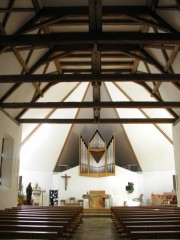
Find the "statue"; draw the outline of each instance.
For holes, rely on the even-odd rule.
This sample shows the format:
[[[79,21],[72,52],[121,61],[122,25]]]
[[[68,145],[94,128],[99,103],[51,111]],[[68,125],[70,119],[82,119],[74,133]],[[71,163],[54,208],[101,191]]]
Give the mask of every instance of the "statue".
[[[41,189],[38,185],[38,183],[36,183],[34,188],[33,189],[34,204],[35,205],[39,205],[39,198],[41,194]]]
[[[28,205],[31,205],[32,203],[32,198],[31,200],[32,196],[32,189],[31,182],[30,182],[27,187],[26,190],[26,197],[27,199],[26,200]]]

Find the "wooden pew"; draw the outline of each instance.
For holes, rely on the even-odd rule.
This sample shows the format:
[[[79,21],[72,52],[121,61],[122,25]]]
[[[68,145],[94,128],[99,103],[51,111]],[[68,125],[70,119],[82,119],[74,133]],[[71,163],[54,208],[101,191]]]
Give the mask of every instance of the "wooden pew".
[[[64,227],[62,226],[56,225],[50,226],[52,225],[31,225],[25,224],[27,225],[11,224],[0,224],[0,232],[1,230],[8,231],[28,231],[30,232],[35,231],[52,232],[56,232],[58,233],[58,237],[62,236],[62,235],[64,231]]]
[[[180,231],[180,225],[144,225],[138,226],[132,225],[134,226],[126,226],[124,236],[126,236],[126,238],[136,238],[135,234],[138,232],[138,233],[143,232],[142,236],[147,239],[148,237],[149,239],[149,232],[151,232],[151,237],[156,238],[157,234],[157,232],[161,232],[160,233],[167,231],[167,230],[172,232],[179,231]],[[152,234],[154,231],[155,235],[155,236]],[[169,237],[171,236],[167,236],[167,240]],[[147,236],[146,234],[147,232]]]
[[[132,231],[131,234],[131,239],[180,239],[180,230],[175,230],[171,231],[169,230],[165,230],[163,231]]]
[[[2,213],[0,210],[0,215],[8,215],[15,214],[20,215],[22,216],[27,214],[31,216],[33,216],[33,214],[40,216],[46,216],[46,215],[55,217],[58,216],[70,217],[76,224],[77,225],[82,222],[83,216],[83,208],[82,206],[70,207],[60,207],[58,206],[54,207],[50,206],[52,207],[35,207],[29,208],[31,207],[25,208],[27,207],[19,209],[18,208],[8,209],[7,208],[5,212],[3,211]]]
[[[39,225],[58,225],[67,226],[69,223],[69,221],[65,220],[56,221],[42,220],[32,220],[26,221],[28,220],[11,219],[0,219],[0,224],[6,223],[6,224],[10,223],[8,224],[20,224],[24,225],[22,224],[27,225],[32,224],[32,225],[36,224]]]
[[[178,225],[176,224],[180,225],[180,220],[170,220],[172,221],[166,220],[161,220],[159,221],[155,219],[153,220],[143,221],[139,220],[141,221],[128,221],[130,220],[124,221],[122,222],[123,226],[129,226],[134,225],[138,226],[145,225],[158,225],[156,224],[167,225],[175,224]]]
[[[150,207],[146,208],[130,207],[126,208],[120,207],[121,208],[116,207],[112,209],[112,219],[116,220],[114,221],[120,233],[120,236],[125,238],[140,239],[152,239],[156,238],[163,239],[161,238],[168,239],[173,238],[180,239],[178,235],[180,230],[180,208],[159,208],[159,210],[156,205],[156,208],[152,207],[152,210]]]
[[[58,233],[56,232],[33,231],[12,231],[0,230],[0,239],[15,239],[17,238],[22,239],[26,238],[27,239],[35,239],[33,238],[41,239],[45,239],[58,240],[59,238]]]
[[[21,231],[26,232],[26,230],[33,234],[27,235],[27,238],[36,237],[34,234],[36,232],[47,232],[45,233],[54,232],[58,236],[49,235],[50,239],[55,239],[61,235],[64,237],[70,236],[70,233],[74,232],[72,225],[77,223],[80,218],[82,221],[82,207],[71,208],[65,209],[56,208],[42,207],[40,208],[34,208],[12,209],[0,210],[0,231],[4,231],[1,235],[0,239],[4,238],[4,236],[7,228],[8,233],[11,227],[11,231],[16,232],[13,238],[21,238]],[[3,224],[4,226],[6,229],[3,229]],[[45,238],[46,237],[39,237],[45,239]]]

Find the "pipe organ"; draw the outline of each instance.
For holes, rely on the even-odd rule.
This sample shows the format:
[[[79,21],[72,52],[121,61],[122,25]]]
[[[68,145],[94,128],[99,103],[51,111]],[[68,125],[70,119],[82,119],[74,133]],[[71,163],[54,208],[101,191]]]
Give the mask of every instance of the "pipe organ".
[[[80,166],[80,176],[99,177],[110,176],[115,175],[115,139],[114,134],[107,145],[106,142],[101,135],[97,129],[96,131],[88,143],[87,145],[82,136],[80,136]]]

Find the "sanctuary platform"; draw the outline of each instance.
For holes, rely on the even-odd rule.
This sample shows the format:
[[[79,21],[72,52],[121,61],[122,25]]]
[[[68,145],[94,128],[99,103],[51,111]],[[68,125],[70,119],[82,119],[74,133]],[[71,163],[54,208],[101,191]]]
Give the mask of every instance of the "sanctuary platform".
[[[100,191],[102,190],[92,190],[94,191],[89,191],[89,193],[82,195],[83,199],[88,199],[88,204],[89,208],[95,208],[93,209],[103,208],[107,208],[111,206],[111,196],[110,194],[106,194],[104,190]]]
[[[111,215],[111,208],[85,208],[84,207],[83,212],[84,217],[110,217]]]

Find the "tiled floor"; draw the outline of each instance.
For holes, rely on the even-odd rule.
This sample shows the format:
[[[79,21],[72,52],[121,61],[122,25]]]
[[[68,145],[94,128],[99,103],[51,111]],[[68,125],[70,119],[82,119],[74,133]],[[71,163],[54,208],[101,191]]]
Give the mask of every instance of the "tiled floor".
[[[83,223],[81,223],[73,236],[72,240],[115,240],[119,239],[118,234],[117,236],[116,230],[114,226],[110,217],[85,217],[83,221]]]

